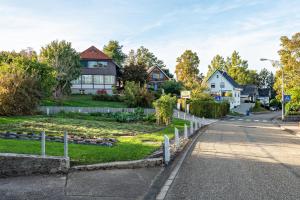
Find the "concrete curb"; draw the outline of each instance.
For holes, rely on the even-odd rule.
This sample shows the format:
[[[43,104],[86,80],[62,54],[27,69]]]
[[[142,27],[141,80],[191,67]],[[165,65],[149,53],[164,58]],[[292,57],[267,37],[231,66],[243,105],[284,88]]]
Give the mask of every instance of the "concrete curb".
[[[70,171],[81,171],[100,170],[119,169],[128,169],[141,168],[145,168],[161,166],[163,165],[163,159],[161,158],[147,158],[149,159],[145,159],[130,161],[121,161],[106,163],[95,164],[89,165],[84,165],[74,166],[70,168]]]
[[[276,120],[272,120],[272,122],[278,126],[279,128],[280,126],[280,129],[289,133],[296,136],[300,137],[300,134],[291,129],[286,128],[282,125]]]

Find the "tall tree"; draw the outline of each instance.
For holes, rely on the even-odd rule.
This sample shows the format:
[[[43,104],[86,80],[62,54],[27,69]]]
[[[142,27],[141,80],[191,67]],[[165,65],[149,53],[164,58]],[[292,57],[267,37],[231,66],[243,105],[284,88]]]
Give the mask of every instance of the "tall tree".
[[[71,81],[79,77],[81,65],[80,64],[80,57],[76,50],[72,47],[70,42],[63,41],[59,41],[55,40],[41,49],[40,57],[42,61],[46,63],[53,68],[56,72],[56,79],[57,83],[55,88],[54,97],[59,98],[65,94],[69,94],[70,92]]]
[[[140,64],[130,63],[127,65],[125,65],[124,70],[122,77],[122,79],[124,83],[128,81],[133,81],[137,83],[141,83],[141,84],[145,83],[147,76],[147,72],[146,67]]]
[[[146,69],[148,69],[153,66],[157,66],[161,68],[171,79],[173,76],[169,71],[169,70],[166,66],[163,61],[158,59],[154,54],[155,53],[150,52],[149,49],[148,49],[143,46],[142,46],[135,51],[131,49],[126,59],[126,65],[133,63],[136,65],[142,65],[146,67]]]
[[[125,62],[126,55],[122,50],[123,46],[119,44],[119,42],[115,40],[110,40],[107,45],[104,45],[103,50],[104,53],[108,56],[113,59],[114,63],[115,61],[119,66],[123,66],[124,60]]]
[[[225,67],[229,75],[238,83],[242,85],[249,84],[253,84],[257,83],[257,75],[256,71],[252,70],[248,70],[248,63],[247,61],[242,59],[237,51],[234,51],[230,57],[227,57],[226,63],[226,67]]]
[[[181,56],[177,58],[177,63],[175,71],[178,81],[182,82],[186,88],[191,89],[192,85],[198,80],[199,70],[198,68],[200,61],[198,57],[196,52],[192,52],[191,50],[186,50]]]
[[[212,60],[210,65],[208,67],[207,77],[208,77],[216,70],[225,70],[226,72],[226,65],[225,61],[223,57],[217,54],[218,55],[214,56]]]
[[[298,100],[295,100],[300,98],[300,32],[299,32],[295,34],[289,39],[288,37],[284,36],[280,38],[281,44],[281,49],[279,50],[280,60],[283,66],[284,78],[284,83],[285,93],[287,94],[292,93],[292,101],[296,101]],[[278,93],[276,94],[281,94],[281,75],[282,69],[278,69],[276,73],[274,88],[277,92]],[[279,100],[282,96],[278,95]],[[296,92],[299,91],[299,93]]]

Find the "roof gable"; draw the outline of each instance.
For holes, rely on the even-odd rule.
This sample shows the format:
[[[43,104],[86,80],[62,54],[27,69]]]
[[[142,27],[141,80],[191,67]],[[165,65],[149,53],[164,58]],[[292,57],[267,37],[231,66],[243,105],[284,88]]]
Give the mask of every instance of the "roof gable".
[[[156,66],[154,66],[150,67],[147,71],[148,75],[149,74],[156,68],[160,70],[169,80],[170,78],[160,67]]]
[[[110,58],[105,54],[94,46],[92,46],[90,47],[81,53],[80,54],[80,59],[85,60],[111,60],[111,58]]]
[[[216,71],[206,80],[209,81],[216,73],[217,72],[219,72],[231,85],[235,88],[241,88],[241,86],[232,79],[232,77],[227,74],[227,72],[219,70],[214,70]]]

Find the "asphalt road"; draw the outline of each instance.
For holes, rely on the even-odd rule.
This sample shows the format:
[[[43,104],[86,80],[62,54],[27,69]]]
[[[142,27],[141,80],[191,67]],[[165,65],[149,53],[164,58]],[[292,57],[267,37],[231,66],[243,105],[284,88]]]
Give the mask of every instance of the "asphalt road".
[[[254,115],[246,117],[239,117],[218,122],[211,126],[198,140],[192,152],[185,160],[175,180],[172,184],[165,199],[169,200],[184,199],[207,200],[211,199],[215,200],[222,199],[230,200],[241,199],[245,200],[250,199],[264,200],[265,199],[283,199],[287,200],[294,199],[300,199],[300,138],[283,131],[278,127],[274,125],[271,121],[278,113],[272,113],[261,115]]]

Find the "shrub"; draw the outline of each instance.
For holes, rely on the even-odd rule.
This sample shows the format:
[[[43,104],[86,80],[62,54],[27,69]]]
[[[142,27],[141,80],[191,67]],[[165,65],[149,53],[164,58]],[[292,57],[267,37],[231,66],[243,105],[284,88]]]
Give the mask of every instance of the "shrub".
[[[107,95],[107,91],[103,89],[99,90],[97,90],[97,95]]]
[[[179,96],[180,95],[180,91],[184,88],[183,87],[182,83],[178,82],[177,82],[174,80],[168,80],[164,82],[161,86],[164,90],[165,93],[167,94],[171,94]]]
[[[148,92],[146,86],[142,87],[137,83],[128,81],[125,85],[124,96],[124,101],[128,107],[150,107],[154,99],[154,97],[152,93]]]
[[[42,94],[41,89],[41,85],[39,81],[36,77],[32,75],[28,75],[25,71],[19,68],[15,68],[14,66],[0,66],[0,115],[24,115],[33,114],[36,108],[39,104],[41,99]]]
[[[196,100],[192,100],[190,104],[190,113],[194,115],[199,117],[214,118],[219,118],[225,116],[229,113],[230,109],[230,107],[229,103],[225,101],[223,102],[218,103],[214,101],[208,101]]]
[[[155,109],[156,111],[156,120],[158,124],[163,124],[167,125],[170,124],[171,121],[173,116],[173,111],[176,101],[176,97],[172,97],[169,95],[162,95],[159,99],[154,102]]]
[[[297,113],[300,114],[300,102],[290,102],[286,104],[285,107],[286,114],[291,115],[296,115]]]
[[[280,107],[281,109],[281,102],[276,99],[271,99],[269,105],[271,106]]]

